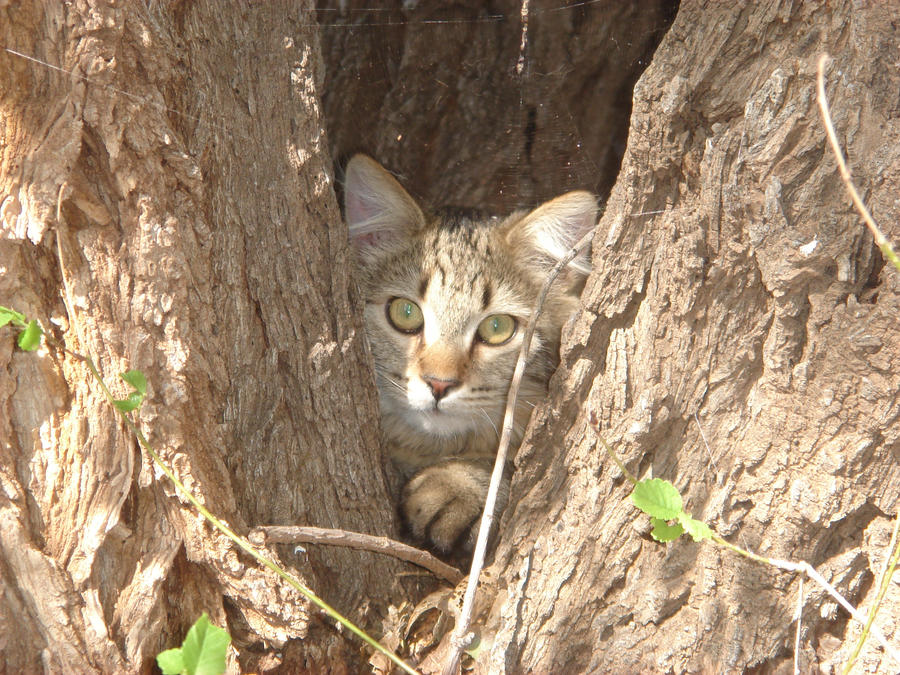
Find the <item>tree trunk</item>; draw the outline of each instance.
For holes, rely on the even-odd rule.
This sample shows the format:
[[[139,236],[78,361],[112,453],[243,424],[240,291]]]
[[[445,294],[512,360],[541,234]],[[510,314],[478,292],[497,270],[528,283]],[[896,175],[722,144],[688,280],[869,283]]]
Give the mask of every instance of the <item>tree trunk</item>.
[[[897,40],[891,9],[878,3],[682,3],[672,24],[672,4],[528,2],[526,39],[519,2],[445,4],[425,1],[377,11],[352,3],[318,8],[326,82],[309,7],[231,7],[205,2],[94,7],[88,3],[0,8],[0,265],[0,302],[42,320],[71,349],[92,356],[109,382],[131,366],[147,373],[152,393],[140,412],[141,427],[197,495],[239,531],[261,523],[313,524],[390,534],[393,516],[382,475],[373,387],[327,163],[361,150],[373,153],[424,201],[508,210],[581,187],[604,194],[616,180],[594,244],[594,269],[579,314],[564,333],[563,363],[521,449],[499,544],[483,580],[476,628],[484,640],[476,672],[783,671],[792,662],[798,580],[703,542],[654,543],[645,521],[625,499],[630,487],[597,442],[590,416],[633,473],[669,479],[685,494],[686,508],[731,541],[772,557],[809,561],[865,611],[871,603],[900,496],[898,277],[883,261],[846,198],[815,107],[814,70],[819,52],[832,52],[828,89],[839,135],[874,216],[897,242],[899,174]],[[174,645],[203,610],[234,635],[243,669],[358,671],[356,648],[315,620],[305,604],[209,529],[154,471],[100,395],[82,362],[53,350],[35,355],[16,352],[8,337],[0,345],[7,377],[0,378],[0,636],[0,672],[149,671],[156,651]],[[357,617],[410,595],[392,582],[399,567],[376,556],[309,546],[307,555],[281,549],[282,559],[328,600]],[[799,658],[801,671],[828,670],[846,659],[860,629],[821,590],[806,583]],[[900,594],[893,583],[877,623],[897,644]],[[898,667],[871,645],[862,655],[868,672]]]
[[[217,3],[96,5],[77,1],[0,8],[0,108],[1,302],[40,320],[69,349],[91,357],[115,392],[124,392],[117,373],[139,367],[150,381],[150,393],[137,418],[151,442],[199,499],[241,533],[258,524],[310,524],[392,534],[393,518],[378,447],[377,406],[355,288],[349,274],[347,238],[334,197],[318,96],[322,69],[313,13],[303,2],[224,9]],[[102,397],[85,364],[54,349],[37,355],[15,352],[8,336],[0,344],[6,375],[0,382],[0,474],[0,577],[0,671],[111,672],[150,670],[157,651],[180,643],[186,629],[204,610],[220,625],[229,624],[244,669],[285,668],[289,673],[327,663],[335,670],[358,670],[358,648],[313,617],[307,603],[206,524],[151,464]],[[404,592],[394,581],[399,566],[389,559],[342,549],[308,546],[305,555],[284,548],[282,560],[327,600],[359,620],[366,620],[363,603],[376,607]]]
[[[597,414],[603,435],[635,474],[669,479],[682,491],[688,509],[732,542],[771,557],[810,562],[856,605],[870,606],[900,497],[898,275],[882,261],[846,196],[815,105],[815,71],[818,54],[830,49],[835,59],[827,73],[836,126],[875,216],[898,241],[900,150],[897,97],[900,75],[882,66],[899,45],[886,5],[751,3],[744,6],[685,3],[635,90],[628,151],[594,242],[594,273],[583,296],[584,310],[565,335],[563,367],[517,458],[518,471],[494,567],[498,590],[482,629],[493,636],[482,662],[512,672],[709,671],[790,670],[799,579],[705,543],[682,539],[664,546],[649,539],[647,523],[624,498],[631,488],[607,457],[588,421]],[[827,671],[845,662],[861,629],[819,588],[806,583],[799,658],[801,672]],[[878,622],[897,642],[900,594],[895,583]],[[864,666],[887,673],[899,666],[870,646]]]
[[[635,89],[627,151],[594,243],[594,272],[583,295],[584,309],[564,334],[563,363],[517,457],[517,471],[494,562],[484,576],[477,628],[484,640],[476,672],[612,672],[784,670],[792,666],[798,579],[706,543],[651,541],[648,522],[625,499],[630,487],[605,453],[588,421],[596,414],[603,435],[635,474],[669,479],[684,493],[687,509],[731,541],[769,556],[810,562],[865,611],[871,603],[900,498],[898,274],[884,263],[847,199],[815,105],[815,68],[819,53],[832,52],[827,84],[837,127],[864,195],[878,220],[898,242],[900,148],[895,60],[898,42],[891,9],[879,3],[702,3],[685,1]],[[322,11],[329,135],[336,157],[364,149],[386,162],[413,191],[433,202],[504,209],[584,186],[604,192],[606,159],[624,135],[623,95],[601,95],[617,82],[629,88],[667,19],[665,10],[611,3],[560,9],[560,3],[531,3],[524,67],[519,74],[520,3],[456,6],[453,12],[424,1],[387,12]],[[822,590],[806,582],[799,659],[800,671],[827,670],[845,661],[861,629]],[[900,597],[894,583],[877,622],[897,644]],[[898,667],[871,645],[863,655],[865,669],[890,672]]]

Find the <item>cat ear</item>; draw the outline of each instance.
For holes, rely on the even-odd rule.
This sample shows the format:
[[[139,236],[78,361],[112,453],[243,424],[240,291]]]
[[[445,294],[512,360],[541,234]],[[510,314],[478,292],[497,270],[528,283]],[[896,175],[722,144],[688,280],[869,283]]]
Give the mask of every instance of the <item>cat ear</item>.
[[[345,217],[350,231],[351,242],[360,250],[381,246],[393,240],[405,237],[422,226],[425,220],[421,209],[393,176],[377,162],[365,155],[357,154],[348,162],[345,173],[344,194]]]
[[[517,248],[524,247],[530,250],[530,256],[536,263],[551,266],[563,258],[586,233],[597,224],[597,204],[594,195],[584,191],[572,191],[545,203],[515,223],[509,235],[511,243]],[[567,269],[581,277],[588,275],[591,268],[589,251],[584,251],[569,263]]]

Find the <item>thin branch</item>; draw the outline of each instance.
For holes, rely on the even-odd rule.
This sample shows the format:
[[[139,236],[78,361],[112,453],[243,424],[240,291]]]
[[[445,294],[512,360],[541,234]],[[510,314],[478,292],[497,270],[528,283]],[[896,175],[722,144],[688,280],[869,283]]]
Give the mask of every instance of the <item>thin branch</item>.
[[[804,577],[800,575],[799,580],[798,598],[796,612],[794,617],[797,624],[794,649],[794,675],[800,675],[799,665],[801,632],[802,624],[803,596],[803,591]]]
[[[315,594],[312,590],[273,561],[248,540],[240,536],[208,510],[178,478],[151,445],[130,414],[115,406],[115,399],[91,358],[63,348],[66,353],[76,357],[85,364],[98,384],[104,396],[137,439],[140,445],[148,454],[154,463],[174,485],[177,493],[181,494],[213,526],[256,560],[276,574],[329,616],[376,650],[382,653],[392,662],[410,675],[418,675],[418,671],[412,668],[391,650],[385,647]],[[67,231],[61,208],[66,183],[62,183],[58,192],[57,203],[57,253],[66,293],[70,324],[75,324],[74,306],[71,302],[71,294],[62,252],[62,230]],[[50,341],[50,336],[44,330],[44,338]]]
[[[839,145],[832,121],[825,91],[824,72],[825,66],[830,57],[826,52],[819,56],[817,67],[817,97],[827,136],[839,167],[842,179],[854,204],[884,256],[900,271],[900,260],[890,243],[880,229],[859,195]],[[859,641],[845,666],[843,673],[848,673],[856,660],[870,630],[878,639],[878,634],[872,625],[900,556],[900,543],[897,538],[900,531],[900,510],[897,517],[881,578],[878,596],[870,611]],[[895,649],[891,654],[900,662]]]
[[[878,594],[870,610],[860,638],[845,666],[842,674],[846,675],[849,673],[861,650],[870,631],[876,615],[889,586],[900,557],[900,511],[898,511],[888,550],[888,555],[885,560],[885,565],[880,576]]]
[[[860,197],[852,180],[850,172],[843,157],[833,125],[825,92],[824,77],[824,70],[826,62],[831,58],[826,52],[819,57],[817,72],[817,87],[818,101],[828,139],[830,143],[837,161],[843,181],[857,210],[861,215],[877,244],[886,258],[900,271],[900,260],[889,242],[876,223]]]
[[[714,533],[712,539],[717,543],[743,556],[755,561],[771,565],[786,571],[804,573],[826,591],[834,599],[857,621],[862,625],[866,625],[866,617],[845,599],[835,587],[831,584],[813,567],[805,561],[795,562],[765,557],[743,549],[732,544]],[[893,659],[900,665],[900,652],[890,644],[880,630],[872,625],[871,633]]]
[[[787,561],[771,560],[771,564],[784,569],[797,569],[803,572],[828,592],[844,609],[848,611],[855,620],[865,625],[866,617],[848,602],[816,569],[806,562],[792,563]],[[900,651],[889,643],[881,631],[872,625],[871,633],[896,663],[900,665]]]
[[[165,464],[129,414],[117,409],[120,416],[158,467],[203,517],[238,546],[297,590],[326,614],[345,627],[369,645],[387,656],[392,662],[411,675],[418,675],[418,672],[356,625],[319,597],[308,587],[269,558],[248,540],[240,536],[208,510],[175,475],[172,469]],[[113,397],[92,361],[88,357],[87,364],[108,400],[113,404]]]
[[[464,575],[457,569],[441,561],[427,552],[388,538],[338,529],[323,528],[310,526],[263,526],[254,529],[248,538],[254,543],[261,545],[265,543],[311,543],[346,547],[388,555],[425,568],[438,577],[447,581],[454,585],[462,581]]]
[[[508,394],[502,432],[479,529],[471,567],[459,617],[450,640],[451,648],[443,671],[444,675],[453,675],[458,669],[460,658],[469,641],[468,633],[475,595],[486,552],[488,536],[493,522],[497,496],[501,482],[511,439],[517,398],[536,324],[551,286],[564,268],[591,242],[594,232],[593,227],[552,269],[544,282],[525,332]]]
[[[716,543],[740,555],[756,562],[770,565],[786,571],[804,574],[819,585],[843,607],[848,611],[852,617],[867,628],[871,628],[871,632],[890,656],[900,663],[900,652],[894,647],[890,645],[880,630],[871,625],[873,619],[871,614],[868,623],[864,616],[840,594],[835,587],[831,584],[813,567],[805,561],[795,562],[766,557],[732,544],[713,531],[710,538]],[[633,483],[637,483],[634,477],[630,475],[599,432],[596,415],[592,412],[590,421],[607,451],[619,467]],[[893,538],[891,544],[893,566],[900,557],[900,546],[895,547],[896,542]],[[889,580],[893,571],[892,566],[882,581]],[[895,536],[900,528],[899,524],[895,530]],[[900,515],[897,522],[900,523]]]

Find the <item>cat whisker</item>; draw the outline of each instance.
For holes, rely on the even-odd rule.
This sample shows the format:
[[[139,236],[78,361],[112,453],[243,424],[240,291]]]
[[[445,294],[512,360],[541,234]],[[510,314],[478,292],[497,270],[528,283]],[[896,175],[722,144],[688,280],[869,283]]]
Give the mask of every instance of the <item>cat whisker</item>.
[[[385,313],[367,314],[366,328],[373,352],[386,447],[407,477],[400,506],[414,534],[447,551],[470,529],[469,504],[483,505],[491,472],[489,465],[498,448],[513,373],[513,356],[508,347],[493,351],[511,337],[516,317],[529,313],[535,290],[505,269],[528,271],[535,255],[558,259],[560,251],[575,243],[596,220],[597,202],[586,192],[572,192],[546,203],[529,214],[515,213],[500,227],[494,227],[494,218],[466,209],[443,209],[427,220],[414,200],[383,167],[368,157],[357,155],[346,165],[344,190],[346,220],[356,249],[361,291],[369,305],[384,305]],[[556,312],[541,319],[513,407],[512,434],[507,451],[516,452],[533,409],[546,398],[547,384],[557,364],[562,315]],[[573,308],[577,303],[575,290],[556,290],[554,297]],[[456,531],[432,532],[436,513]],[[483,349],[472,341],[467,352],[462,342],[476,338],[468,331],[473,321]],[[507,233],[519,227],[513,240]],[[433,501],[434,509],[419,508]]]
[[[400,391],[405,393],[407,389],[403,385],[387,375],[383,372],[379,372],[376,368],[376,374],[390,384],[396,387]]]
[[[476,428],[480,426],[480,419],[474,411],[468,410],[467,412],[469,417],[470,417],[473,428]]]
[[[493,429],[499,441],[500,434],[495,424],[485,409],[480,407],[479,409],[484,415],[487,419],[490,425]]]

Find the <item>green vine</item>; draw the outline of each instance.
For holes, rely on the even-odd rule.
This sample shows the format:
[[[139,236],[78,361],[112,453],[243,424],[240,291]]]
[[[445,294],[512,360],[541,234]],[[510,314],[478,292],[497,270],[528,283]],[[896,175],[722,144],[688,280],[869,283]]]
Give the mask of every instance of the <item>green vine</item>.
[[[131,413],[140,409],[146,395],[148,383],[143,373],[138,370],[130,370],[121,374],[121,378],[133,389],[123,400],[115,398],[97,369],[91,358],[66,349],[65,352],[85,363],[108,401],[116,410],[152,460],[174,485],[179,493],[192,504],[205,519],[237,545],[299,592],[325,613],[373,648],[382,653],[405,672],[414,675],[418,673],[390,650],[386,648],[319,597],[310,589],[261,552],[247,540],[236,533],[208,510],[184,485],[163,461],[131,417]],[[39,346],[43,332],[36,319],[28,321],[24,315],[14,310],[0,306],[0,327],[11,324],[21,329],[17,338],[18,347],[26,351],[33,351]]]
[[[687,532],[695,542],[709,540],[743,557],[788,571],[805,574],[822,587],[864,627],[863,633],[848,663],[847,669],[851,666],[869,633],[873,635],[891,657],[900,663],[900,654],[873,625],[876,612],[900,556],[900,536],[900,516],[898,516],[889,550],[889,560],[881,580],[880,591],[872,610],[867,618],[846,601],[830,583],[810,565],[804,562],[799,563],[766,557],[732,544],[714,532],[707,524],[694,518],[684,510],[683,499],[676,487],[669,481],[657,478],[638,480],[625,466],[605,440],[599,430],[599,421],[592,411],[590,419],[591,425],[608,455],[633,486],[630,498],[634,506],[649,516],[652,527],[650,534],[653,539],[662,543],[673,541]]]

